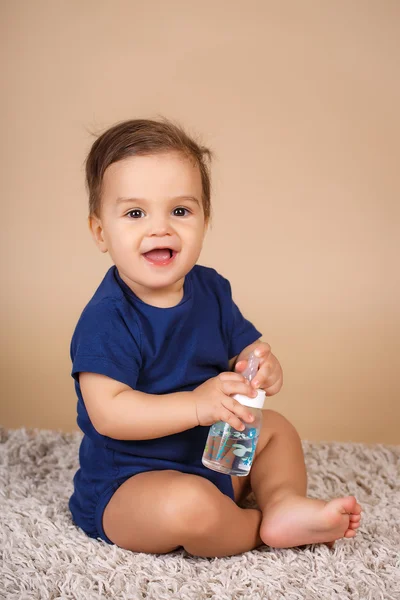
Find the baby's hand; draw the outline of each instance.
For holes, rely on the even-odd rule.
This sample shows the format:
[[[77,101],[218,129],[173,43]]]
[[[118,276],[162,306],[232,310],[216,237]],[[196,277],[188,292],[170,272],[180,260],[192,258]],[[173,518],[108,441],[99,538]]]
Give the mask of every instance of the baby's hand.
[[[252,388],[259,388],[264,390],[267,396],[272,396],[278,393],[282,387],[283,383],[283,373],[282,368],[277,358],[271,352],[271,348],[269,344],[262,342],[257,342],[246,348],[239,355],[236,362],[235,371],[241,374],[247,367],[249,354],[253,351],[256,357],[260,358],[258,370],[251,383]]]
[[[215,377],[210,379],[196,388],[192,393],[195,404],[198,424],[203,426],[210,425],[218,421],[223,421],[228,423],[237,430],[245,430],[242,421],[249,423],[253,422],[253,417],[248,408],[230,396],[237,393],[252,397],[257,397],[257,392],[243,376],[238,373],[230,372],[224,372]]]

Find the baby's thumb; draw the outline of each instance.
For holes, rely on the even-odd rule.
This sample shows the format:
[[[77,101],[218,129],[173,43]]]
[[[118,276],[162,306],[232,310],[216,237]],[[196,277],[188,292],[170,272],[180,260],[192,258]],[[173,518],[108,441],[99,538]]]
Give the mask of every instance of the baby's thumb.
[[[238,362],[237,362],[235,366],[235,372],[241,373],[246,369],[248,362],[247,360],[242,360]]]

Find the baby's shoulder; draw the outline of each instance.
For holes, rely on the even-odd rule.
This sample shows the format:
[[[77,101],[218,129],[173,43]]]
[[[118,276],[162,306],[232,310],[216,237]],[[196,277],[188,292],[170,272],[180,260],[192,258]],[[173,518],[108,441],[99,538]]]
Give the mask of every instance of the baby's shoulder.
[[[140,337],[140,328],[134,308],[121,298],[111,296],[109,297],[97,298],[95,297],[90,300],[84,308],[77,322],[74,335],[83,334],[97,335],[106,334],[112,337],[126,335]]]
[[[193,274],[199,281],[208,285],[209,286],[211,285],[215,287],[222,287],[225,289],[228,285],[230,287],[229,280],[216,270],[215,268],[197,264],[193,269]]]
[[[109,318],[107,319],[117,318],[121,312],[123,305],[120,299],[111,296],[109,297],[98,298],[94,297],[86,304],[81,313],[81,318],[90,319],[98,319]]]

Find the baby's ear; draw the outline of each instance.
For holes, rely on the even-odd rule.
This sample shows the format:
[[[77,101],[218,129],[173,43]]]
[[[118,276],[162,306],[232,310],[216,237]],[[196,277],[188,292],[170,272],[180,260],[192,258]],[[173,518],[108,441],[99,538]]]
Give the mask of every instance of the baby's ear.
[[[96,244],[102,253],[106,253],[108,250],[104,237],[103,229],[101,221],[98,217],[94,215],[90,215],[88,218],[88,223],[89,229]]]

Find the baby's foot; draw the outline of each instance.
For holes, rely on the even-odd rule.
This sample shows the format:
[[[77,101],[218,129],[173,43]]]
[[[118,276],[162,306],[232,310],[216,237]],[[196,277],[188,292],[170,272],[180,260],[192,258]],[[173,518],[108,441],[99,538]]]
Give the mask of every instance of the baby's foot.
[[[295,495],[289,495],[268,504],[263,511],[263,518],[260,529],[260,537],[266,545],[279,548],[286,548],[315,543],[325,543],[332,547],[334,541],[343,537],[350,538],[356,535],[356,529],[360,526],[361,508],[354,496],[349,496],[337,498],[328,502]]]

